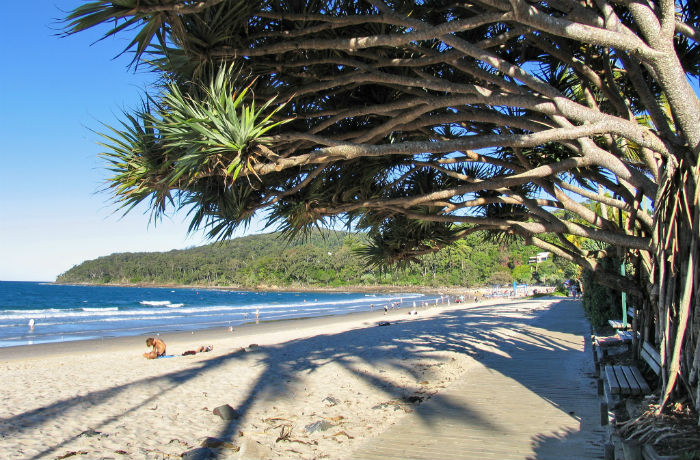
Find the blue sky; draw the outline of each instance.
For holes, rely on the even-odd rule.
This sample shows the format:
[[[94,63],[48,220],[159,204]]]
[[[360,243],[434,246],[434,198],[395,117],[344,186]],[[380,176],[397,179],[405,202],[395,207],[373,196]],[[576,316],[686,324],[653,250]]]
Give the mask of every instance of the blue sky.
[[[199,234],[187,236],[187,225],[184,213],[149,226],[149,215],[137,210],[122,218],[106,193],[97,193],[103,187],[107,174],[99,157],[99,136],[90,130],[102,131],[102,123],[116,125],[122,110],[137,106],[141,96],[153,77],[146,73],[134,73],[126,68],[130,61],[128,55],[113,59],[124,48],[127,35],[94,43],[102,35],[95,30],[64,38],[55,36],[61,26],[55,22],[81,1],[32,1],[6,2],[0,22],[0,54],[4,60],[0,75],[0,161],[0,280],[24,280],[53,281],[57,275],[83,261],[116,252],[160,251],[202,244],[207,241]],[[260,230],[253,225],[247,233]]]

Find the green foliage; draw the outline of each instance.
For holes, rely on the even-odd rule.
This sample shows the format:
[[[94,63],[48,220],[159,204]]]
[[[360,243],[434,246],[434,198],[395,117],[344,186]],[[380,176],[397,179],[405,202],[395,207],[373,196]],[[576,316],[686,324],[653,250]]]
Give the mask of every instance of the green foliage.
[[[621,296],[619,292],[607,287],[601,285],[595,281],[594,276],[605,276],[605,273],[615,273],[619,272],[620,262],[617,258],[607,257],[601,260],[597,268],[599,273],[595,274],[589,270],[584,270],[582,278],[583,284],[583,301],[584,309],[591,323],[595,327],[600,327],[606,325],[609,319],[617,319],[621,318]]]
[[[532,271],[530,265],[518,265],[513,269],[512,276],[514,280],[521,284],[526,284],[531,282],[532,278]]]
[[[178,209],[190,209],[190,232],[205,227],[210,237],[229,238],[240,224],[246,225],[263,199],[258,189],[250,186],[250,182],[258,179],[253,171],[254,166],[265,160],[270,153],[266,146],[269,142],[268,131],[285,123],[287,119],[276,121],[271,119],[285,104],[269,107],[275,101],[274,97],[257,108],[249,89],[253,82],[241,77],[231,66],[220,69],[208,87],[188,85],[189,93],[174,83],[166,84],[159,99],[149,98],[142,109],[133,114],[127,114],[119,129],[107,126],[111,134],[101,134],[105,140],[101,145],[107,149],[102,155],[105,159],[112,174],[107,187],[114,195],[116,202],[127,211],[147,199],[155,217],[161,216],[170,205]],[[235,88],[243,83],[248,83],[240,91]]]
[[[553,294],[568,297],[569,293],[567,288],[565,284],[565,280],[558,280],[555,284],[555,290]]]
[[[495,272],[490,276],[488,280],[489,284],[504,285],[512,283],[513,278],[510,272],[504,270],[500,270]]]
[[[536,248],[515,243],[500,245],[486,241],[479,234],[472,234],[441,251],[416,257],[416,263],[402,265],[367,267],[365,259],[358,254],[358,250],[372,241],[368,235],[329,231],[311,233],[305,240],[287,240],[279,233],[256,235],[215,243],[200,247],[159,253],[136,253],[116,254],[81,263],[59,276],[57,281],[65,283],[164,284],[220,286],[232,286],[249,288],[302,286],[317,287],[338,287],[354,285],[449,286],[475,287],[490,284],[509,284],[513,282],[510,266],[512,260],[522,256],[526,258],[537,252]],[[529,266],[518,265],[518,271],[529,270]]]
[[[554,263],[550,260],[546,260],[536,265],[535,277],[541,282],[544,283],[553,282],[561,278],[563,274],[559,271]]]

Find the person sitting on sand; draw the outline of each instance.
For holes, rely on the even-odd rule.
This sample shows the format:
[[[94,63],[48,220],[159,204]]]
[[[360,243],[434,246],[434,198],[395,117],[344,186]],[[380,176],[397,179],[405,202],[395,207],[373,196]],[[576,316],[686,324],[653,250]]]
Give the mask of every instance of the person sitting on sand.
[[[165,342],[158,338],[150,337],[146,339],[146,347],[152,347],[152,352],[144,353],[143,356],[148,359],[155,359],[162,356],[165,356],[166,350],[166,346]]]
[[[213,345],[209,345],[205,346],[203,345],[193,350],[189,350],[184,352],[182,355],[185,356],[189,355],[193,355],[197,353],[208,352],[213,350]]]

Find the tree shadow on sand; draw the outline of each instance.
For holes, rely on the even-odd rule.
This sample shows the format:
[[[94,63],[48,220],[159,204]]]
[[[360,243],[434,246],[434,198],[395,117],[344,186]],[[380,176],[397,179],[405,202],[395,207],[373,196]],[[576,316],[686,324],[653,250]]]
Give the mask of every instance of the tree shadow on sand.
[[[6,436],[27,430],[49,417],[59,417],[72,410],[86,398],[96,404],[105,404],[133,385],[151,385],[156,381],[164,388],[157,397],[165,397],[175,388],[201,374],[232,362],[253,357],[263,370],[246,396],[236,407],[240,417],[209,433],[202,433],[202,438],[209,436],[229,441],[238,437],[241,422],[260,398],[284,398],[299,381],[299,376],[331,363],[339,365],[366,384],[382,390],[391,397],[404,400],[411,396],[406,388],[383,377],[381,369],[400,370],[418,380],[421,376],[420,369],[409,363],[424,358],[434,359],[435,352],[447,351],[469,355],[498,372],[519,379],[518,363],[513,356],[536,351],[564,355],[579,350],[581,342],[564,343],[551,339],[551,331],[560,330],[578,335],[581,339],[588,336],[589,329],[585,321],[572,316],[573,308],[581,308],[579,304],[563,301],[531,314],[526,313],[532,303],[541,301],[524,300],[513,304],[493,305],[474,304],[462,310],[444,311],[433,317],[410,317],[390,316],[391,326],[377,328],[372,335],[361,329],[300,339],[280,344],[254,348],[247,352],[237,351],[193,362],[191,367],[154,378],[135,379],[127,384],[89,393],[81,398],[71,398],[58,401],[48,406],[0,420],[0,427],[12,427]],[[438,393],[431,396],[431,405],[439,409],[428,414],[415,413],[426,424],[433,423],[432,417],[452,417],[456,423],[470,423],[496,431],[504,429],[491,419],[463,402],[455,401]],[[521,384],[562,410],[569,411],[570,399],[535,380],[522,380]],[[128,411],[122,411],[93,426],[95,430],[151,403],[153,396],[134,403]],[[75,440],[76,436],[48,447],[34,458],[45,458]],[[556,377],[556,372],[548,372],[548,378]],[[377,327],[373,321],[366,327]],[[214,455],[222,453],[214,449]]]

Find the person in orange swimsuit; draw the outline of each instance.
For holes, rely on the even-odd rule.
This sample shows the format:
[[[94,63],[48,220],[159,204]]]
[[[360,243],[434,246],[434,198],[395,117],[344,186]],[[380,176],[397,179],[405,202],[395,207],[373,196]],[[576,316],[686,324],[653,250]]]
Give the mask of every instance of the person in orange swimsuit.
[[[164,356],[166,352],[166,346],[165,342],[158,338],[150,337],[146,339],[146,347],[152,347],[152,351],[143,354],[144,357],[148,359],[155,359],[159,357]]]

